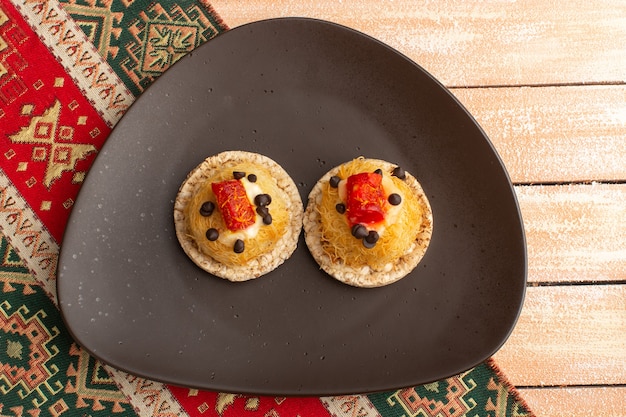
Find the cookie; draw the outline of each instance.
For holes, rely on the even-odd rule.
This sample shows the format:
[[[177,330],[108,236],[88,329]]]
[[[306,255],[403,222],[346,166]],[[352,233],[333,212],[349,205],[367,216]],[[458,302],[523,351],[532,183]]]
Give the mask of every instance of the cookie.
[[[303,206],[297,187],[286,171],[275,161],[263,155],[244,151],[227,151],[209,157],[191,171],[179,189],[174,206],[174,219],[176,235],[182,248],[192,261],[202,269],[216,276],[236,282],[257,278],[275,269],[291,256],[296,249],[303,219]]]
[[[309,194],[303,222],[306,245],[321,269],[339,281],[358,287],[379,287],[393,283],[409,274],[423,258],[429,245],[433,230],[433,219],[431,207],[421,185],[415,177],[394,164],[381,160],[360,157],[332,169],[317,182]]]

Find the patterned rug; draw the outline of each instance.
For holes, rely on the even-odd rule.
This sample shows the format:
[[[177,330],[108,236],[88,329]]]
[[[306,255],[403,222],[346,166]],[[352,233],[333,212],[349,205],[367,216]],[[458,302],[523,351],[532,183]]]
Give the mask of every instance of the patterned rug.
[[[183,55],[228,29],[209,4],[201,0],[0,0],[0,416],[340,416],[532,416],[531,412],[491,360],[457,376],[421,386],[377,394],[316,398],[290,398],[258,397],[195,390],[171,386],[125,374],[94,359],[77,345],[63,325],[56,303],[56,269],[59,250],[67,220],[85,175],[115,124],[140,93]]]

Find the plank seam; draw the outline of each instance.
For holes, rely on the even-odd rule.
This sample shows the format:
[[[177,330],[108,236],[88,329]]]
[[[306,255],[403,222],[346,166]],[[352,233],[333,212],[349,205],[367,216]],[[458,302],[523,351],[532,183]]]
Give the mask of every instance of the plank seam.
[[[578,87],[601,86],[625,86],[626,82],[622,81],[593,81],[589,82],[575,82],[553,83],[539,83],[535,84],[531,83],[521,84],[498,84],[476,85],[448,85],[445,87],[451,90],[456,89],[490,89],[523,88],[541,88],[564,87]]]
[[[521,390],[528,389],[568,389],[579,388],[583,389],[592,388],[626,388],[626,383],[619,383],[615,384],[583,384],[561,385],[539,385],[535,386],[531,385],[516,385],[516,388]]]
[[[550,181],[540,182],[513,182],[513,186],[544,186],[548,187],[553,186],[562,186],[585,185],[621,185],[626,184],[626,179],[617,179],[615,180],[593,180],[571,181],[556,181],[548,182]]]
[[[565,286],[597,286],[620,285],[626,285],[626,280],[594,280],[590,281],[535,281],[527,283],[527,287],[542,287]]]

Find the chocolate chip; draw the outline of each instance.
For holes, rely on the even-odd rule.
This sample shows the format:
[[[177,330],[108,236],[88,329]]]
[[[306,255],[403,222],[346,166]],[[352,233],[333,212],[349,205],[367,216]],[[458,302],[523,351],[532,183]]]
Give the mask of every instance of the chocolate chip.
[[[200,214],[205,217],[210,216],[213,212],[215,208],[215,204],[214,203],[210,201],[206,201],[201,205],[200,210]]]
[[[376,242],[372,243],[367,241],[368,240],[364,238],[362,241],[363,244],[365,248],[370,249],[376,246]]]
[[[264,215],[262,220],[265,225],[270,225],[272,222],[272,218],[271,214],[267,213],[269,214]]]
[[[269,209],[265,206],[257,206],[256,211],[260,216],[265,216],[269,214]]]
[[[260,194],[255,197],[254,202],[257,206],[261,206],[261,207],[270,205],[272,201],[271,196],[268,194]]]
[[[337,176],[332,176],[329,181],[329,185],[333,188],[337,188],[341,180],[341,178]]]
[[[255,183],[257,180],[257,176],[254,174],[249,174],[247,177],[248,181],[252,183]]]
[[[358,239],[362,239],[366,237],[368,234],[367,228],[361,224],[356,224],[352,227],[351,232],[354,237]]]
[[[206,232],[206,238],[210,241],[216,241],[219,237],[219,233],[217,229],[213,228],[209,228]]]
[[[402,201],[402,199],[400,195],[396,193],[393,193],[388,196],[388,200],[390,204],[395,206],[399,205]]]
[[[379,239],[379,234],[375,231],[373,230],[368,232],[367,236],[364,237],[362,241],[364,246],[368,249],[370,249],[374,247]]]
[[[370,231],[369,231],[368,235],[363,239],[369,243],[374,244],[379,240],[379,233],[374,230]]]
[[[237,254],[244,252],[245,246],[244,241],[240,239],[237,239],[235,242],[233,249],[235,253],[239,253]]]
[[[378,168],[380,169],[377,169],[373,172],[379,175],[382,175],[383,173],[382,169]]]
[[[397,167],[396,166],[392,172],[392,175],[398,178],[403,180],[406,179],[406,173],[402,167],[398,166]]]
[[[246,176],[246,174],[245,172],[237,171],[233,171],[233,175],[234,179],[238,180],[241,179]]]
[[[337,203],[335,207],[337,212],[341,214],[344,214],[346,212],[346,208],[345,204],[341,203]]]

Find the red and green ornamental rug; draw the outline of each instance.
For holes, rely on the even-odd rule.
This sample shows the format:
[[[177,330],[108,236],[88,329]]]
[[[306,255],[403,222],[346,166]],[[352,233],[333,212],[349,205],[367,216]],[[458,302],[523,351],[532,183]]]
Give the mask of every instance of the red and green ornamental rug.
[[[256,397],[175,387],[127,374],[99,362],[75,343],[64,327],[56,302],[56,266],[66,222],[86,174],[112,129],[135,99],[161,74],[185,54],[228,29],[205,0],[0,0],[0,416],[9,416],[311,416],[425,416],[532,416],[531,412],[491,360],[459,375],[425,385],[376,394],[315,398]]]

